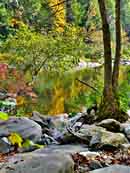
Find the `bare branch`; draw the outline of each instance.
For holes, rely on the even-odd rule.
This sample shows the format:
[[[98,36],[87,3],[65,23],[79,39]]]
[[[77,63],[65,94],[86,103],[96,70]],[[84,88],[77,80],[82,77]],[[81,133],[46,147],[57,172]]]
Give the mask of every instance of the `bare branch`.
[[[100,94],[102,94],[98,91],[99,90],[95,88],[89,84],[84,81],[80,80],[81,79],[76,79],[76,80],[84,85],[85,85],[90,88],[99,93]]]

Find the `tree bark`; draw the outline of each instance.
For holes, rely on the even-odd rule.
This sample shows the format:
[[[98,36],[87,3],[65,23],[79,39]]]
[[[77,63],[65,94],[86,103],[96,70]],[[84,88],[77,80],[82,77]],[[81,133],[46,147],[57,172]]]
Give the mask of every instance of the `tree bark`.
[[[107,13],[104,0],[98,0],[100,12],[101,13],[102,23],[103,38],[104,48],[104,96],[108,96],[110,91],[111,91],[112,87],[112,61],[111,44],[111,38],[109,24],[107,20]]]
[[[121,0],[116,0],[115,10],[116,16],[115,26],[116,28],[116,46],[115,59],[113,73],[112,79],[113,89],[114,93],[117,94],[118,86],[119,70],[120,61],[121,55],[121,27],[120,16],[121,4]]]
[[[105,0],[98,0],[100,13],[101,14],[102,24],[103,37],[104,51],[104,85],[103,98],[99,108],[98,119],[100,120],[108,118],[113,118],[121,122],[124,121],[126,121],[128,118],[127,114],[126,114],[120,110],[119,103],[115,93],[116,93],[118,85],[119,69],[120,58],[121,42],[121,38],[120,19],[120,0],[116,0],[116,51],[115,58],[114,69],[112,72],[112,62],[111,43],[111,36],[110,31],[109,24],[107,20],[107,12],[105,4]]]

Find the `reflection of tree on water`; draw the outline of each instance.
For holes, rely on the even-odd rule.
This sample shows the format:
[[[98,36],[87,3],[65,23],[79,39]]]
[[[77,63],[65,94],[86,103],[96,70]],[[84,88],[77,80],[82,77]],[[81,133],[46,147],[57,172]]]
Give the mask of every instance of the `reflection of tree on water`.
[[[97,80],[98,82],[99,83],[99,78],[101,77],[100,70],[96,70],[96,76],[95,74],[95,70],[93,69],[84,69],[84,70],[73,72],[71,73],[58,76],[56,75],[47,75],[41,74],[38,78],[35,84],[35,88],[38,93],[39,97],[34,109],[38,110],[42,113],[47,114],[58,114],[66,112],[74,112],[81,111],[81,110],[85,105],[85,108],[88,101],[90,102],[89,99],[88,99],[90,94],[95,95],[93,96],[95,97],[91,96],[92,101],[91,102],[94,103],[96,98],[97,100],[97,93],[93,92],[89,87],[87,87],[76,80],[77,76],[80,79],[85,81],[89,83],[96,88],[99,84],[97,84]]]

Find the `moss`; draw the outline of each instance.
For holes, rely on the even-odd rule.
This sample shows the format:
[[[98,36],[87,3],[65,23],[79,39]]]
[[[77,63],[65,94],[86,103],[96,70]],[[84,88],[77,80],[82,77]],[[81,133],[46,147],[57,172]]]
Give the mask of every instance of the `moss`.
[[[116,120],[122,123],[123,122],[127,121],[128,119],[128,114],[122,111],[123,110],[119,110],[115,112],[111,112],[103,111],[105,112],[101,111],[103,112],[98,112],[97,117],[97,121],[101,121],[105,119],[109,119],[107,118],[111,119],[111,118]]]

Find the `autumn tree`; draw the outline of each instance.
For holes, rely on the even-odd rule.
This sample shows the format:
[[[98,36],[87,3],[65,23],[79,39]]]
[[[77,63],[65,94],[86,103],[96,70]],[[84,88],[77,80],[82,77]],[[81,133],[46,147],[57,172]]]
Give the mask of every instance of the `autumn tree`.
[[[122,110],[121,112],[120,105],[118,95],[118,83],[119,73],[119,69],[121,54],[121,25],[120,16],[121,0],[115,0],[115,13],[116,19],[115,17],[116,36],[116,41],[115,60],[113,65],[112,62],[112,58],[111,41],[110,26],[109,26],[107,13],[106,4],[104,0],[98,0],[100,13],[101,14],[102,24],[103,39],[104,49],[104,86],[102,102],[101,102],[99,110],[99,119],[112,118],[114,118],[120,121],[124,121],[128,119],[127,114],[125,114]]]
[[[58,32],[63,32],[64,30],[65,25],[66,23],[65,14],[64,1],[60,0],[49,0],[49,5],[52,10],[52,15],[54,19],[53,23],[54,27],[54,29]]]

